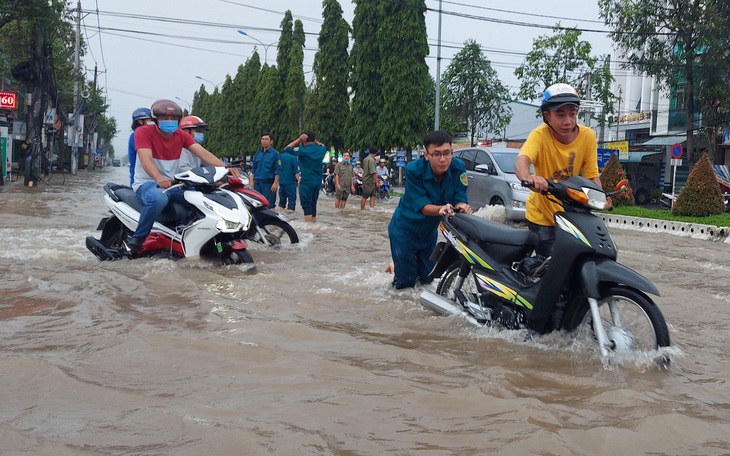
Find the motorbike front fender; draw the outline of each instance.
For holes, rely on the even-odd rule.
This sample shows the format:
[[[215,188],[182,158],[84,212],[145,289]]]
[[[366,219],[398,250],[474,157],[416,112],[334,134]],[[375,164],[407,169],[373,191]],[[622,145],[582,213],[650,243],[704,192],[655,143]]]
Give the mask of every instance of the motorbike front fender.
[[[581,275],[586,295],[591,298],[600,299],[601,295],[600,290],[602,285],[607,285],[617,284],[627,286],[643,292],[659,296],[660,294],[656,286],[647,279],[637,272],[621,264],[609,259],[589,260],[581,267]]]
[[[448,267],[460,258],[459,254],[451,244],[441,240],[436,246],[431,255],[430,259],[435,262],[435,264],[429,275],[430,278],[435,279],[441,277]]]
[[[273,220],[278,220],[283,221],[289,223],[289,220],[284,216],[270,209],[260,209],[252,212],[252,217],[254,221],[257,225],[261,225],[268,221]]]

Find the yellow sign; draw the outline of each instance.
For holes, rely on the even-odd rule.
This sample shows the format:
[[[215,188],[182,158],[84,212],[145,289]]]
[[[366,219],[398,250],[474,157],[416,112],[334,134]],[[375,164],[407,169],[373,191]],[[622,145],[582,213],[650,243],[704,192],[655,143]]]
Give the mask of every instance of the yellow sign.
[[[629,145],[628,141],[614,141],[612,142],[608,142],[606,148],[608,149],[619,150],[619,159],[624,161],[628,160]]]

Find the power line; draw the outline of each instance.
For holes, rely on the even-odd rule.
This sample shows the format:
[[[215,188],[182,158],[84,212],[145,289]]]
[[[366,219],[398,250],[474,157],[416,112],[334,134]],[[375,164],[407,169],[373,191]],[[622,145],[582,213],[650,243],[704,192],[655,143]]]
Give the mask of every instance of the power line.
[[[540,18],[556,19],[561,20],[593,23],[604,24],[604,21],[585,19],[581,19],[547,15],[533,13],[529,13],[486,7],[451,1],[446,0],[442,0],[443,3],[477,9],[492,11],[511,14],[515,14],[523,16],[542,17]]]

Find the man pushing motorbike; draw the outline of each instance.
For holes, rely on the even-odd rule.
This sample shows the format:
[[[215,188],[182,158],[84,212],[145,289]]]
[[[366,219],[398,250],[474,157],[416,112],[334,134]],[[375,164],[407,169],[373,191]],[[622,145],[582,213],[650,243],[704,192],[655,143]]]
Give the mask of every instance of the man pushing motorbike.
[[[560,205],[550,202],[542,192],[548,189],[547,179],[563,180],[579,174],[601,186],[597,161],[597,143],[595,133],[590,128],[576,124],[580,105],[580,98],[576,90],[568,84],[559,83],[549,86],[543,94],[541,108],[544,123],[533,130],[522,147],[515,164],[515,174],[521,180],[531,185],[531,192],[527,200],[526,213],[529,229],[537,234],[539,243],[536,249],[536,254],[546,257],[550,256],[555,239],[554,213],[563,209]],[[535,175],[530,174],[530,165],[534,165]],[[612,204],[608,199],[607,208]]]
[[[436,245],[438,234],[437,229],[440,217],[446,214],[453,215],[454,211],[470,214],[474,212],[468,204],[467,192],[468,180],[464,163],[460,159],[452,157],[452,138],[443,131],[432,131],[425,136],[424,141],[425,152],[422,157],[408,164],[406,168],[406,184],[405,191],[393,215],[388,227],[388,233],[394,269],[393,288],[400,289],[415,286],[417,279],[426,284],[430,282],[429,274],[434,264],[430,257]]]
[[[182,115],[182,109],[174,102],[164,98],[155,102],[150,108],[153,124],[141,126],[134,131],[134,140],[137,151],[138,167],[136,167],[133,188],[143,204],[138,226],[133,236],[125,240],[124,244],[130,253],[135,253],[139,250],[157,218],[171,199],[184,203],[183,190],[176,188],[166,192],[162,191],[173,185],[174,175],[179,172],[178,167],[182,149],[186,149],[209,165],[226,167],[222,161],[195,141],[193,137],[178,128]],[[230,171],[238,177],[238,172],[235,168]]]

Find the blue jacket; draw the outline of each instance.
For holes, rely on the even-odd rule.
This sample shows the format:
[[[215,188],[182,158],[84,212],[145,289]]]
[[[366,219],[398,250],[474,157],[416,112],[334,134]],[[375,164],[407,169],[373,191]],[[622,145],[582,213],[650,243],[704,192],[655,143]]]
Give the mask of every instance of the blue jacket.
[[[128,155],[130,171],[130,186],[132,186],[134,179],[135,170],[137,154],[136,151],[134,137],[134,130],[130,135],[128,143]]]
[[[424,215],[421,211],[427,204],[443,205],[449,203],[453,205],[460,203],[468,203],[467,192],[468,180],[464,163],[459,159],[454,157],[442,181],[438,183],[432,171],[430,163],[423,157],[408,164],[406,168],[406,182],[405,191],[392,217],[391,224],[394,228],[407,232],[414,236],[421,236],[432,235],[437,228],[440,217]]]
[[[279,183],[285,185],[296,184],[296,174],[300,173],[298,160],[297,157],[289,153],[285,150],[281,155],[281,171]]]
[[[281,175],[281,158],[280,153],[273,148],[270,148],[265,151],[261,149],[257,151],[254,157],[251,171],[254,175],[255,181],[273,181],[276,175]]]
[[[318,145],[314,142],[305,146],[300,146],[293,148],[287,147],[284,151],[299,157],[299,161],[301,173],[301,186],[308,186],[321,185],[322,177],[322,161],[327,152],[327,148],[323,145]]]

